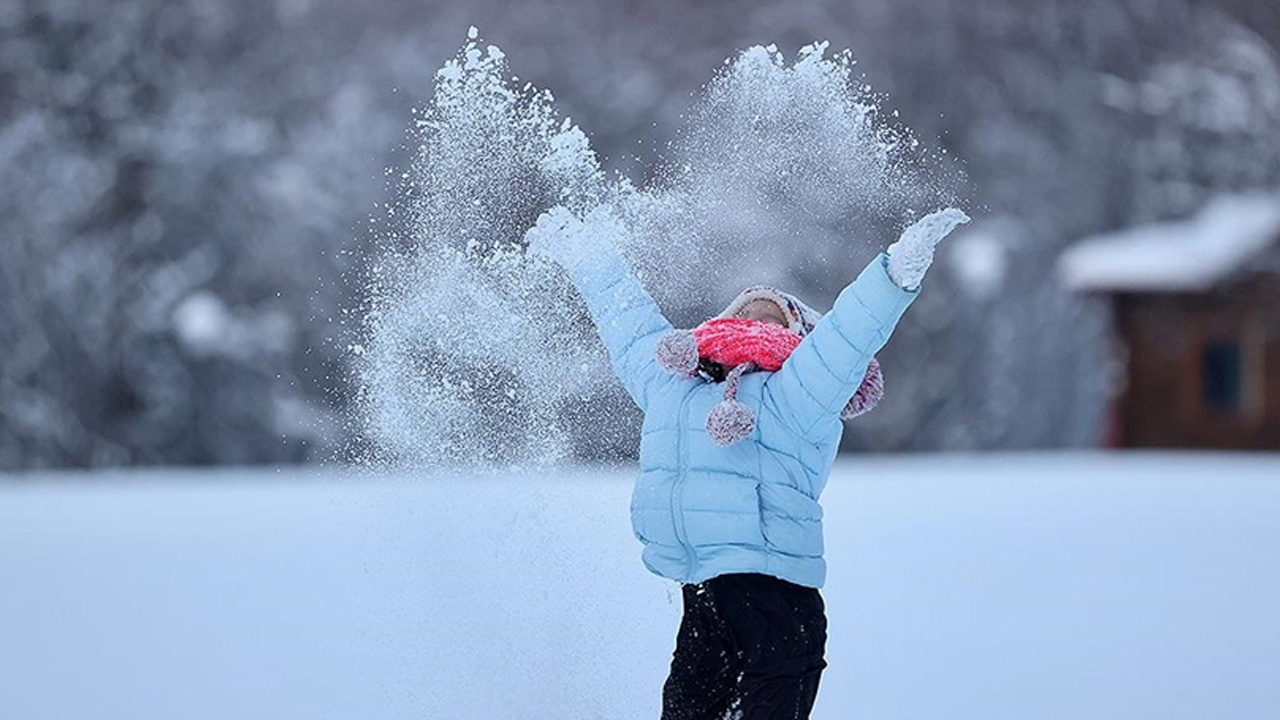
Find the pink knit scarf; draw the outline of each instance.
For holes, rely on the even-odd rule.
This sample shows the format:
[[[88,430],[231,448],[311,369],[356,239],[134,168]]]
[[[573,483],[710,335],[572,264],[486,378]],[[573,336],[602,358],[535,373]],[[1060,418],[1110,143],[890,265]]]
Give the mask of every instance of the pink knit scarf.
[[[799,334],[781,326],[738,317],[722,317],[709,320],[692,330],[675,330],[661,338],[655,350],[659,366],[670,372],[703,376],[725,385],[725,400],[714,407],[707,418],[707,430],[714,441],[725,446],[734,444],[754,431],[756,418],[752,410],[735,399],[742,376],[755,370],[778,371],[803,339]],[[884,395],[883,378],[878,362],[873,357],[859,387],[839,414],[844,419],[854,418],[872,409]]]
[[[800,335],[780,325],[742,318],[712,318],[692,330],[697,342],[699,357],[716,363],[727,369],[750,362],[761,370],[773,372],[778,370],[802,340]]]

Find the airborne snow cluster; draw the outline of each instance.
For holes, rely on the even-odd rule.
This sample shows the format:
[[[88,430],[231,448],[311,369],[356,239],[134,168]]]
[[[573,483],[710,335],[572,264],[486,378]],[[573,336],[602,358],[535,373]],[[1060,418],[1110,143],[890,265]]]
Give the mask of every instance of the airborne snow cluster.
[[[852,278],[852,241],[887,244],[887,237],[867,238],[868,229],[909,219],[910,213],[944,201],[922,175],[929,159],[910,132],[880,112],[880,99],[853,77],[854,61],[848,51],[827,58],[825,44],[808,45],[790,65],[775,47],[752,47],[727,64],[703,90],[649,185],[640,188],[625,179],[606,175],[582,130],[557,115],[553,95],[512,77],[502,51],[471,36],[471,41],[437,73],[435,97],[417,115],[410,135],[417,153],[387,213],[393,221],[369,267],[366,336],[360,346],[359,426],[369,460],[436,466],[539,464],[634,442],[634,422],[599,410],[600,399],[617,398],[611,370],[577,293],[559,269],[524,255],[523,235],[542,212],[560,203],[579,213],[607,204],[630,231],[622,249],[660,302],[712,308],[724,283],[783,282],[798,268],[783,255],[803,246],[806,259],[819,264],[835,262]]]

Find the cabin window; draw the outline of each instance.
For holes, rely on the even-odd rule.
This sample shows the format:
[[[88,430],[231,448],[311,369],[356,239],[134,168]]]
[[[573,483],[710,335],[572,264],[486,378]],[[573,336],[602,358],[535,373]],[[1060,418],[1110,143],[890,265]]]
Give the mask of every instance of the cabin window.
[[[1208,407],[1221,410],[1240,410],[1242,403],[1243,371],[1242,351],[1239,343],[1227,341],[1214,341],[1206,344],[1203,349],[1202,364],[1202,386],[1205,403]]]

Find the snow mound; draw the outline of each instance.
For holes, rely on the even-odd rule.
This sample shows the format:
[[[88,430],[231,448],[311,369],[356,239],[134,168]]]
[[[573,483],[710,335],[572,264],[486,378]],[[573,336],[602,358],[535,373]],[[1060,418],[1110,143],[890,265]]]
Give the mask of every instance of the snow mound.
[[[633,469],[471,474],[424,483],[420,471],[321,475],[309,468],[178,470],[0,479],[0,718],[12,719],[195,720],[306,718],[313,720],[617,720],[656,718],[680,613],[679,588],[645,570],[627,520]],[[1030,718],[1203,720],[1280,718],[1280,523],[1280,456],[1212,453],[1054,454],[856,458],[837,463],[826,491],[829,642],[814,720],[899,719],[981,720]]]

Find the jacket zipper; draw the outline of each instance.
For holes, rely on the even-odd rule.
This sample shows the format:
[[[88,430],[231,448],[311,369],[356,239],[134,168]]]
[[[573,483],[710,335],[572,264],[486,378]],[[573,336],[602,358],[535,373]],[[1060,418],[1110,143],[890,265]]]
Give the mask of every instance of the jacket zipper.
[[[677,476],[672,485],[670,504],[677,539],[686,554],[688,567],[686,579],[692,578],[697,564],[697,559],[692,547],[688,542],[682,507],[682,490],[685,479],[687,444],[685,438],[687,406],[694,392],[689,391],[685,394],[681,402],[678,419],[677,446]]]

